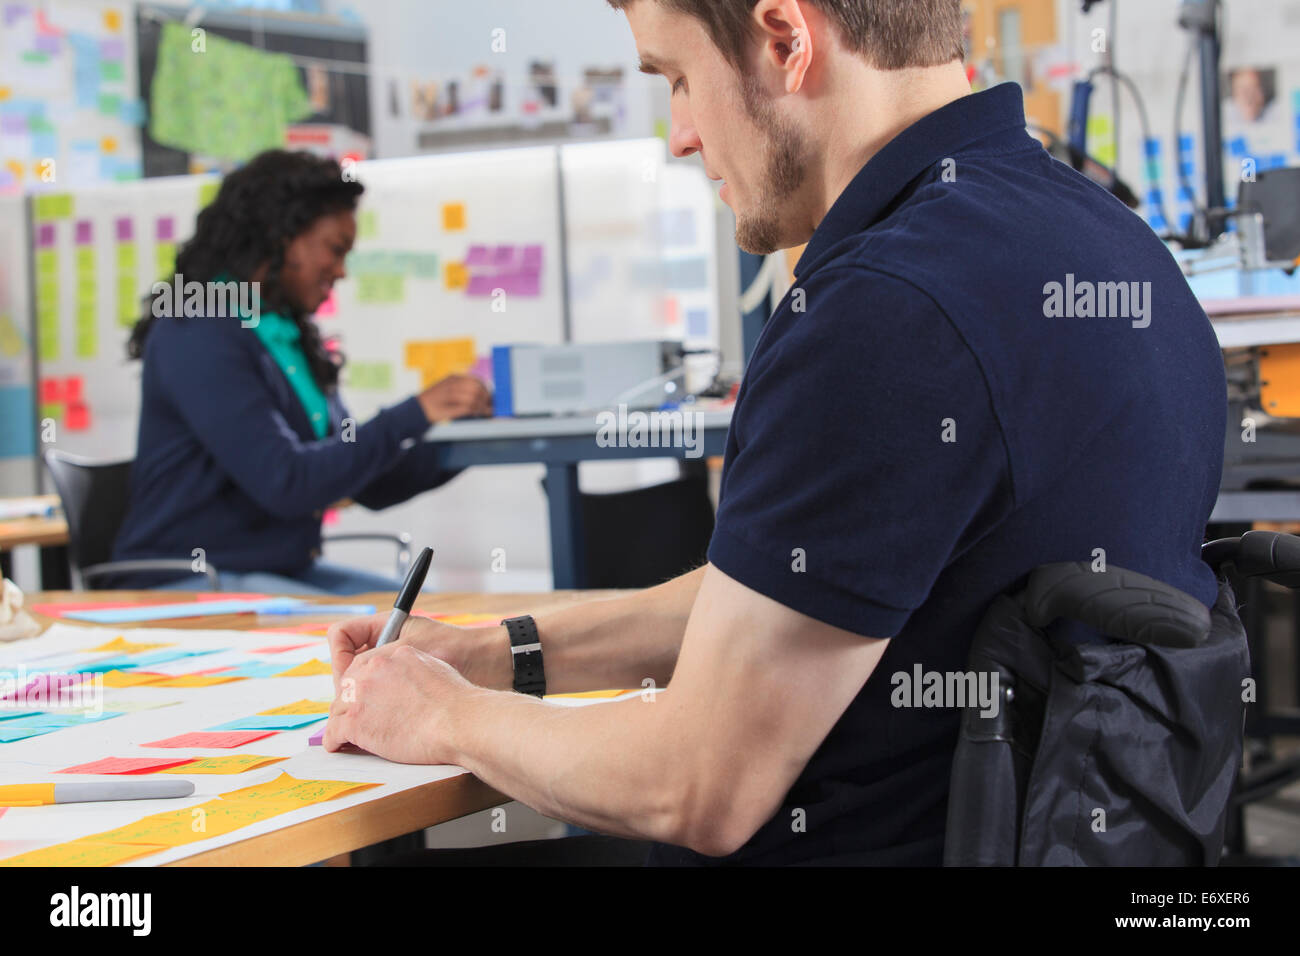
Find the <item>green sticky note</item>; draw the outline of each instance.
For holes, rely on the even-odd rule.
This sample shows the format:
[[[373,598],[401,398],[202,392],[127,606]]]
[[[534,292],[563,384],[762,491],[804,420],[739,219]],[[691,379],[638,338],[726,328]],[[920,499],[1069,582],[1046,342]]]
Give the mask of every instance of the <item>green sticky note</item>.
[[[388,304],[400,302],[405,299],[404,275],[389,273],[371,273],[359,276],[358,287],[358,301],[373,304]]]
[[[77,272],[81,274],[94,271],[95,265],[94,249],[93,246],[82,246],[77,248],[74,255],[74,259]]]
[[[207,206],[215,199],[220,187],[220,180],[202,183],[199,187],[199,208],[201,209]]]
[[[136,281],[133,275],[119,275],[117,281],[117,291],[119,301],[126,299],[134,299],[136,295]]]
[[[124,67],[122,61],[110,60],[102,60],[100,63],[100,75],[102,81],[117,82],[124,80]]]
[[[362,210],[358,215],[357,219],[358,225],[357,234],[358,238],[373,238],[377,233],[377,215],[375,210]]]
[[[39,415],[41,419],[52,419],[56,421],[62,420],[63,412],[63,404],[55,402],[53,403],[40,403]]]
[[[157,270],[161,277],[168,278],[174,274],[176,251],[175,242],[159,242],[155,249]]]
[[[98,107],[99,111],[102,115],[109,116],[116,118],[121,112],[121,96],[117,94],[105,93],[100,92],[98,99]]]
[[[75,301],[79,304],[87,301],[92,302],[96,300],[96,281],[93,273],[86,275],[79,275],[77,280]]]
[[[142,316],[142,310],[139,304],[133,299],[121,299],[118,304],[118,322],[121,327],[133,327]]]
[[[92,300],[78,302],[76,308],[76,320],[78,331],[85,327],[89,327],[94,325],[96,321],[97,303]]]
[[[120,242],[117,246],[116,256],[117,266],[119,271],[130,270],[134,271],[137,267],[137,248],[135,242]]]
[[[40,278],[57,275],[57,266],[56,251],[52,249],[41,249],[36,251],[34,257],[36,275]]]
[[[49,56],[46,52],[30,50],[22,52],[22,61],[30,63],[45,63],[49,61]]]
[[[434,254],[412,254],[409,271],[413,277],[435,279],[440,278],[440,269],[438,256]]]
[[[36,197],[33,202],[35,218],[41,220],[68,218],[73,214],[73,198],[71,194],[63,193],[52,193]]]
[[[349,364],[349,386],[356,389],[386,390],[392,388],[392,368],[391,363],[383,362],[358,362]]]
[[[57,277],[51,276],[42,276],[38,278],[36,289],[36,297],[38,304],[58,304],[58,284]]]
[[[56,309],[38,309],[37,322],[38,350],[41,361],[49,361],[58,360],[59,354],[58,318]]]

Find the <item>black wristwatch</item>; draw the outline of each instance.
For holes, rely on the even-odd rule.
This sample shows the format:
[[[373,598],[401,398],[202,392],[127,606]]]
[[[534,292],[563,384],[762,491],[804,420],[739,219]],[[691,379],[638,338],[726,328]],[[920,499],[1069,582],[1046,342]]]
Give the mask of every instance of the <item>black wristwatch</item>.
[[[516,692],[535,695],[540,697],[545,695],[546,685],[543,667],[542,650],[534,618],[526,615],[502,620],[509,634],[514,672],[513,686]]]

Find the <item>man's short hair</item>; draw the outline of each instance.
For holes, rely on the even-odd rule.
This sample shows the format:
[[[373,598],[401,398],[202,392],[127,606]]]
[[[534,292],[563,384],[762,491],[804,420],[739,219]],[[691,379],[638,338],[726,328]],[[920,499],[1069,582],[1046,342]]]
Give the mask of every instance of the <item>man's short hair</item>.
[[[862,55],[873,68],[885,70],[938,66],[965,57],[961,0],[804,0],[821,10],[836,26],[846,47]],[[757,29],[749,17],[759,0],[644,0],[696,18],[703,24],[709,36],[731,65],[742,74],[748,74],[747,42]],[[614,9],[624,10],[637,0],[607,0]]]

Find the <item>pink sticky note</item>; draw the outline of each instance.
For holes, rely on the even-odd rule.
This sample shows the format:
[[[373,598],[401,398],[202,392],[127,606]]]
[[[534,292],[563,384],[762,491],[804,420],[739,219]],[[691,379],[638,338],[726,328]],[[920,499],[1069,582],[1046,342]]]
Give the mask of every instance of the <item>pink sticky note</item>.
[[[196,748],[235,748],[272,735],[276,732],[251,730],[249,731],[202,732],[192,732],[161,740],[140,744],[146,747],[175,748],[189,747]]]
[[[56,772],[61,773],[110,774],[138,774],[154,772],[192,762],[194,758],[121,758],[111,757],[88,763],[67,768]]]
[[[336,291],[331,289],[330,294],[317,310],[315,314],[317,318],[331,317],[336,316],[338,311]]]
[[[170,241],[174,238],[174,221],[172,217],[160,217],[156,223],[156,237],[159,242]]]
[[[314,647],[316,642],[307,643],[273,646],[255,649],[250,652],[254,653],[280,653],[307,647]]]
[[[132,241],[133,237],[133,221],[127,217],[122,217],[115,220],[115,229],[117,241],[121,242]]]
[[[484,245],[471,245],[465,260],[465,266],[479,266],[487,264],[490,260],[490,255],[488,247]]]
[[[79,245],[85,245],[93,243],[93,223],[89,220],[81,220],[76,222],[74,237],[74,244]]]

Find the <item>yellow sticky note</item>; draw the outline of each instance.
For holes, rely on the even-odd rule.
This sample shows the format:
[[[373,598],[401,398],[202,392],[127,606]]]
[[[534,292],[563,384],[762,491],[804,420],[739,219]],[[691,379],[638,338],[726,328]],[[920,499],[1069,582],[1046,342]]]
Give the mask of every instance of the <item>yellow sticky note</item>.
[[[121,15],[119,11],[110,9],[105,11],[103,16],[105,28],[109,31],[114,32],[120,31],[121,25]]]
[[[475,350],[475,340],[470,338],[407,342],[406,347],[406,366],[420,370],[424,388],[450,375],[466,373],[476,361]]]
[[[106,136],[101,139],[100,144],[101,151],[105,153],[112,153],[116,151],[117,147],[117,140],[111,136]]]
[[[204,758],[188,764],[163,769],[158,772],[185,775],[198,773],[207,774],[237,774],[281,761],[289,758],[249,754],[238,754],[234,755]]]
[[[577,692],[573,693],[546,695],[548,697],[573,698],[612,698],[631,692],[627,690],[602,690],[600,691]]]
[[[265,804],[284,808],[280,812],[330,800],[347,793],[374,787],[381,784],[349,781],[313,780],[296,779],[287,773],[283,773],[275,780],[222,794],[222,802],[239,803]]]
[[[128,654],[135,654],[150,650],[177,646],[173,643],[142,643],[130,642],[122,635],[113,640],[94,648],[87,649],[86,653],[110,652],[116,652]]]
[[[151,686],[164,687],[206,687],[246,679],[238,676],[223,676],[218,674],[208,675],[198,675],[190,674],[167,678],[151,683]],[[327,669],[326,673],[332,673]]]
[[[312,659],[275,675],[277,677],[328,675],[332,674],[332,670],[329,664],[317,659]]]
[[[163,844],[115,844],[94,842],[89,840],[76,840],[0,860],[0,866],[28,866],[51,867],[56,866],[89,867],[111,866],[166,849]]]
[[[448,624],[459,626],[469,626],[488,623],[495,625],[500,623],[502,615],[496,614],[466,613],[465,614],[439,615],[438,619]]]
[[[10,315],[0,312],[0,355],[9,358],[15,357],[25,352],[25,342],[22,336]]]
[[[445,264],[444,273],[445,289],[454,290],[467,287],[469,279],[468,269],[463,262],[449,262]]]
[[[304,699],[291,704],[259,712],[258,715],[288,715],[329,714],[331,707],[331,701],[317,701]]]
[[[242,814],[229,813],[232,808],[215,799],[196,806],[147,816],[117,829],[91,835],[85,839],[95,842],[122,844],[176,847],[227,833],[273,814],[250,808]]]
[[[0,86],[0,101],[4,101],[11,98],[11,88],[6,86]]]
[[[466,228],[466,212],[464,203],[445,203],[442,208],[443,228],[448,231],[458,231]]]
[[[119,670],[112,670],[103,674],[103,686],[108,687],[121,688],[153,684],[168,678],[165,674],[142,672],[126,672]]]

